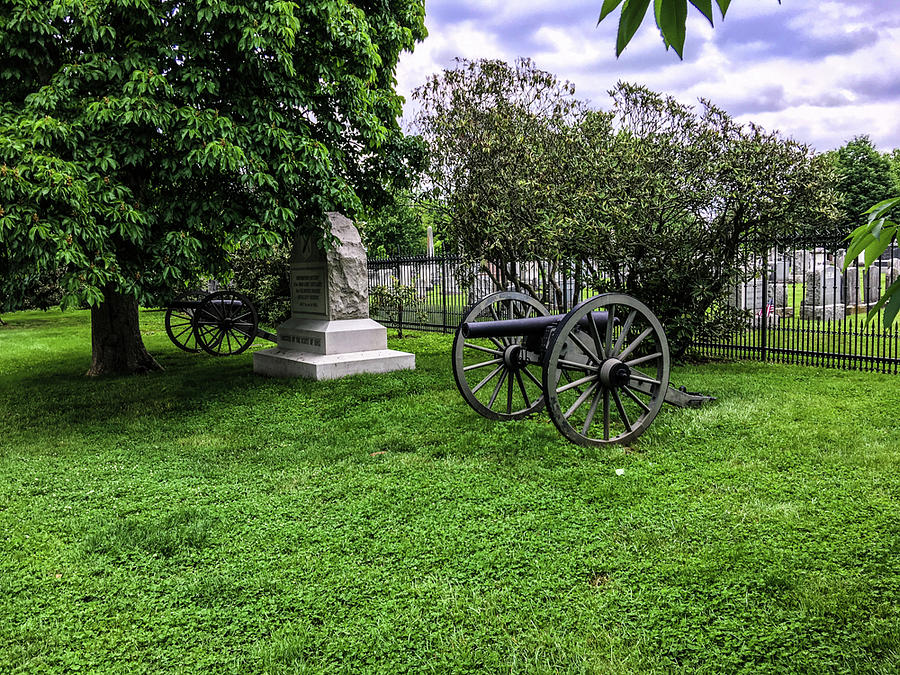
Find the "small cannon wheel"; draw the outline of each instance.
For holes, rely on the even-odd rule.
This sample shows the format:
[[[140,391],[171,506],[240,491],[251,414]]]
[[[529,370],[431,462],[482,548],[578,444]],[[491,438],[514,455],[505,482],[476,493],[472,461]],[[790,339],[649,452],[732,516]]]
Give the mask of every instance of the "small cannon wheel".
[[[524,354],[524,337],[466,338],[458,327],[453,344],[453,373],[459,391],[472,408],[485,417],[494,420],[514,420],[523,418],[542,409],[544,404],[540,379],[539,364],[525,362],[518,357]],[[485,297],[467,312],[461,323],[481,321],[494,321],[549,316],[549,311],[539,301],[528,295],[509,291],[503,291]]]
[[[600,446],[613,443],[630,443],[648,428],[663,404],[669,379],[670,359],[667,341],[662,325],[646,305],[625,294],[609,293],[593,297],[570,311],[554,330],[544,357],[543,386],[549,413],[556,427],[569,440],[582,446]]]
[[[165,329],[170,340],[179,348],[190,353],[197,353],[202,350],[197,343],[193,325],[194,308],[182,306],[186,303],[199,303],[206,295],[197,291],[188,291],[177,296],[171,305],[167,308],[165,316]]]
[[[194,312],[194,330],[198,345],[209,354],[226,356],[238,354],[246,350],[253,342],[257,334],[258,320],[255,308],[248,297],[236,291],[226,290],[213,293],[205,297]]]

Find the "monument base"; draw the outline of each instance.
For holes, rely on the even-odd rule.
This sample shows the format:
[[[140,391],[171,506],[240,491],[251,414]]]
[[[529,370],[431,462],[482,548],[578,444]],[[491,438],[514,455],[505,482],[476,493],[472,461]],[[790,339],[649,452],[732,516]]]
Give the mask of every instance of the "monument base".
[[[800,313],[801,320],[843,320],[845,317],[845,309],[843,304],[815,305],[805,305],[801,304]]]
[[[868,312],[874,304],[874,303],[870,304],[846,305],[846,314],[849,315],[867,314]]]
[[[325,320],[293,317],[279,326],[277,346],[253,353],[254,373],[274,377],[300,377],[317,380],[333,379],[361,373],[381,373],[415,368],[415,358],[413,354],[387,349],[387,328],[370,319]]]
[[[363,373],[384,373],[399,370],[410,370],[415,368],[415,358],[413,354],[386,349],[330,354],[317,354],[278,347],[254,352],[253,359],[254,372],[266,376],[292,378],[299,377],[316,380],[334,379],[346,376]]]

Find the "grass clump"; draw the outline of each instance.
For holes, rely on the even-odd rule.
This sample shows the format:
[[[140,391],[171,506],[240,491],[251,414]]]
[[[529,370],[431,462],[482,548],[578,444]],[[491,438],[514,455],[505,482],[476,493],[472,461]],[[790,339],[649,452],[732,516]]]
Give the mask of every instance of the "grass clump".
[[[164,517],[156,522],[146,522],[135,519],[125,519],[111,524],[98,531],[91,532],[86,538],[85,548],[88,553],[99,553],[113,555],[119,555],[132,550],[140,549],[152,555],[168,558],[181,552],[204,547],[207,543],[215,520],[197,509],[181,509]]]

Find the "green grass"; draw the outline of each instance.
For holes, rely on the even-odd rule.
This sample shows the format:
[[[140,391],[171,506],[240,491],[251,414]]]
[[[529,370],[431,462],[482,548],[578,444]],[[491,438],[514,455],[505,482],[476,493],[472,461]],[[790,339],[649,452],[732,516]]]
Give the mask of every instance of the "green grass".
[[[701,410],[665,410],[635,447],[587,450],[563,442],[545,415],[514,424],[493,424],[468,409],[452,385],[448,336],[418,334],[391,346],[417,353],[416,371],[319,383],[262,379],[252,374],[250,354],[224,359],[181,353],[166,341],[159,314],[144,314],[145,342],[168,370],[145,377],[88,380],[89,326],[85,312],[5,314],[0,343],[0,672],[527,672],[897,672],[900,667],[900,380],[893,376],[759,364],[730,363],[676,368],[673,381],[718,397],[718,403]]]

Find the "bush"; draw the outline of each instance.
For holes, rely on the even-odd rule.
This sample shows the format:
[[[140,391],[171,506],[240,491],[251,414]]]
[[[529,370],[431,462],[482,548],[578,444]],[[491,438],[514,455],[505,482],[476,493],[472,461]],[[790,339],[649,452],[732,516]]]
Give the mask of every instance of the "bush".
[[[385,312],[392,321],[395,317],[399,336],[403,337],[404,312],[410,313],[420,322],[426,321],[427,316],[425,305],[425,298],[418,294],[414,286],[402,284],[396,277],[392,277],[390,285],[378,285],[370,291],[369,301],[372,312]]]
[[[63,291],[60,285],[60,280],[63,274],[63,269],[57,269],[34,274],[22,276],[16,286],[16,295],[9,295],[5,297],[0,297],[0,312],[7,312],[34,309],[46,310],[52,307],[60,305],[63,298]]]

